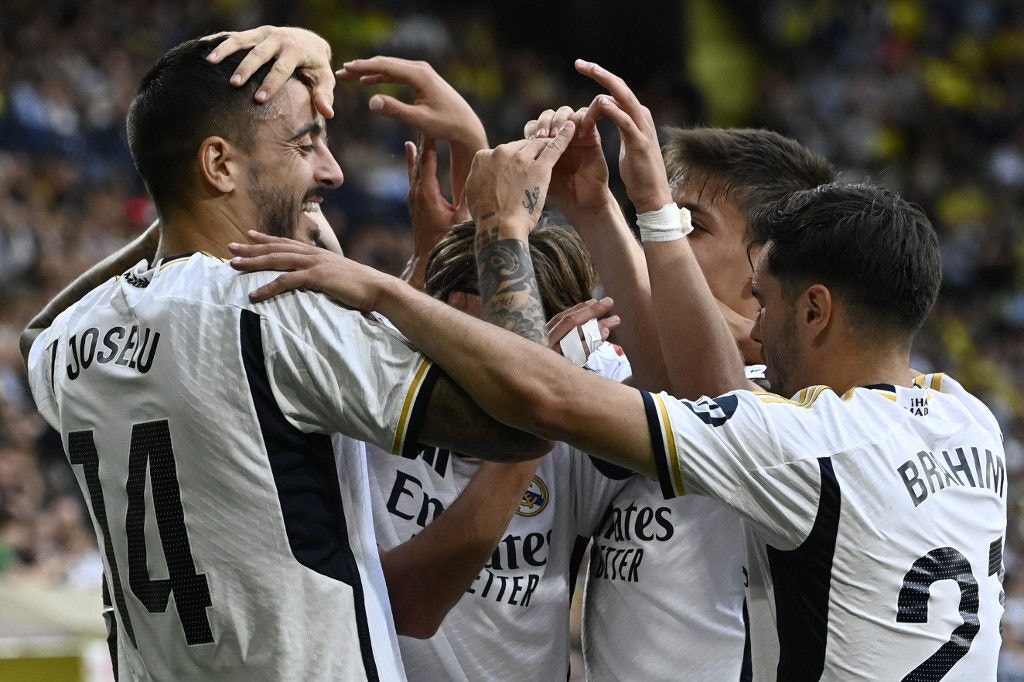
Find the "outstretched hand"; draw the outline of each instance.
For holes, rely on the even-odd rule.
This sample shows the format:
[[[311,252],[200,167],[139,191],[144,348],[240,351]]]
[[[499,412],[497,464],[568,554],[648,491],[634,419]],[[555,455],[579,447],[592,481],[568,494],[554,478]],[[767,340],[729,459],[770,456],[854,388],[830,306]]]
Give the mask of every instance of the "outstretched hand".
[[[453,224],[469,219],[469,213],[464,201],[457,205],[447,199],[442,192],[437,175],[437,158],[436,143],[433,138],[421,135],[418,145],[408,140],[405,144],[406,160],[409,179],[409,189],[407,200],[413,235],[413,251],[402,277],[415,289],[422,290],[425,285],[425,271],[430,252],[448,232]]]
[[[457,205],[447,199],[444,195],[437,175],[438,161],[436,142],[433,138],[420,135],[419,145],[406,141],[405,147],[409,186],[407,201],[415,242],[423,241],[427,253],[444,236],[453,224],[469,218],[469,212],[465,205]]]
[[[232,267],[241,271],[277,270],[284,273],[272,281],[252,291],[249,296],[252,302],[263,301],[288,291],[303,288],[322,292],[344,305],[365,312],[374,310],[381,294],[386,287],[401,282],[396,278],[346,258],[338,253],[290,239],[271,236],[250,230],[247,234],[252,244],[232,243],[228,247],[235,256],[230,262]]]
[[[260,67],[272,60],[276,61],[255,95],[256,101],[267,102],[288,80],[296,69],[301,70],[312,82],[312,99],[318,111],[328,119],[334,116],[333,108],[335,76],[330,64],[331,48],[325,39],[310,31],[294,27],[265,26],[244,31],[218,33],[206,37],[227,36],[207,57],[208,62],[217,63],[237,51],[251,48],[234,72],[230,80],[231,84],[237,87],[245,83]]]
[[[348,61],[335,73],[340,81],[349,82],[357,80],[364,85],[375,85],[383,83],[395,83],[411,87],[416,95],[410,104],[386,94],[374,94],[369,101],[369,107],[374,113],[406,123],[425,136],[447,140],[456,145],[477,146],[473,151],[487,146],[486,135],[482,124],[466,100],[426,62],[383,56]]]
[[[642,105],[623,79],[594,63],[579,59],[574,63],[578,72],[592,79],[607,89],[609,95],[598,95],[589,107],[591,117],[595,120],[606,117],[612,121],[619,130],[621,141],[620,146],[619,169],[629,197],[638,213],[656,210],[672,202],[667,176],[657,135],[657,130],[650,111],[646,106]]]
[[[359,81],[362,85],[376,85],[384,83],[397,83],[413,89],[414,97],[410,104],[386,94],[378,93],[369,98],[369,109],[376,114],[401,121],[416,129],[419,134],[428,138],[447,141],[451,149],[451,174],[452,204],[462,204],[466,180],[474,153],[488,146],[484,126],[467,101],[426,62],[383,56],[376,56],[371,58],[348,61],[337,73],[338,79],[345,82]]]

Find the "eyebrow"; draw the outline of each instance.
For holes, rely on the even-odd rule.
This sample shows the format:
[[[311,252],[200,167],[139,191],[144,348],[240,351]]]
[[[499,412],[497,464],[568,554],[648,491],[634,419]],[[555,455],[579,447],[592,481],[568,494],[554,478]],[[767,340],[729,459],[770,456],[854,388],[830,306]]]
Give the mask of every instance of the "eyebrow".
[[[288,139],[289,142],[293,142],[307,135],[316,136],[323,136],[325,135],[323,127],[318,120],[314,120],[303,127],[294,135]]]

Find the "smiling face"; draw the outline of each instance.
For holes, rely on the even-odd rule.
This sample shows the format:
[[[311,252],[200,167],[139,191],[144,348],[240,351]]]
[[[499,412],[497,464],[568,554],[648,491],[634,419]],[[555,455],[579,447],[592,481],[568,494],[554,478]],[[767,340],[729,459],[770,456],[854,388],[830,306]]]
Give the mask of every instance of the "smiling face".
[[[343,180],[342,171],[327,146],[324,118],[314,109],[308,88],[296,79],[290,79],[269,105],[276,108],[278,114],[265,121],[257,121],[254,148],[246,155],[248,161],[242,193],[248,200],[251,224],[261,231],[272,235],[289,237],[302,234],[303,214],[318,210],[325,191],[340,186]]]

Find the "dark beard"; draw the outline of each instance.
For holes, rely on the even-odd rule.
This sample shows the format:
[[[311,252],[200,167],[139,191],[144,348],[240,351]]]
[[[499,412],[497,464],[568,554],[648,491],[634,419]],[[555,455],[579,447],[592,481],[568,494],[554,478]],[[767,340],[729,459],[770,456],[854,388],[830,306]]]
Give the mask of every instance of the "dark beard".
[[[253,185],[252,198],[256,208],[258,217],[258,223],[256,227],[260,232],[276,237],[293,238],[298,224],[300,206],[291,201],[287,192],[276,192],[260,183],[258,173],[252,168],[249,175]]]
[[[275,193],[261,187],[252,194],[258,213],[258,230],[271,236],[292,238],[294,234],[300,208],[294,204],[285,193]]]

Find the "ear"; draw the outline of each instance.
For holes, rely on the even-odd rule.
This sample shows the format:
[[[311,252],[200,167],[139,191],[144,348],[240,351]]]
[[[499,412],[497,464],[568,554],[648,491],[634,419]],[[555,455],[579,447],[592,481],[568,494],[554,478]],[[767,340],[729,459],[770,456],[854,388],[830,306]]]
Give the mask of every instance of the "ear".
[[[835,302],[830,290],[824,285],[816,283],[809,286],[803,293],[801,297],[801,307],[799,311],[798,323],[802,325],[809,334],[812,339],[819,338],[828,331],[832,324],[836,313]]]
[[[199,177],[203,183],[212,189],[225,194],[237,188],[239,174],[241,169],[238,163],[238,149],[228,141],[221,137],[212,136],[203,140],[200,146],[197,160]]]

